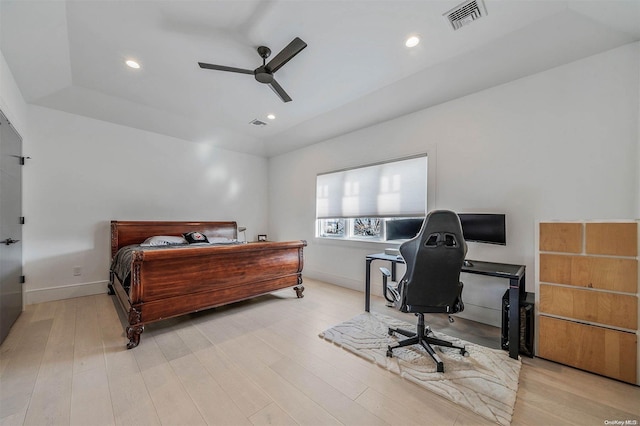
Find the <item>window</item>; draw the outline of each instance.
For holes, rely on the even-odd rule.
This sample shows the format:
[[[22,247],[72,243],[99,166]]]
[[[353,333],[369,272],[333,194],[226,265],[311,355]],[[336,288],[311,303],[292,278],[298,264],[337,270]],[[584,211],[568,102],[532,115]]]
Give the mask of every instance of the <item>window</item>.
[[[387,225],[395,220],[411,218],[419,225],[427,210],[427,158],[425,154],[415,157],[317,175],[316,210],[316,236],[324,238],[353,239],[381,241],[387,240]],[[396,240],[398,232],[391,232]]]
[[[320,230],[317,234],[322,237],[345,237],[345,219],[324,219],[319,221]]]
[[[357,237],[381,237],[381,226],[382,220],[378,218],[355,218],[353,221],[353,235]]]

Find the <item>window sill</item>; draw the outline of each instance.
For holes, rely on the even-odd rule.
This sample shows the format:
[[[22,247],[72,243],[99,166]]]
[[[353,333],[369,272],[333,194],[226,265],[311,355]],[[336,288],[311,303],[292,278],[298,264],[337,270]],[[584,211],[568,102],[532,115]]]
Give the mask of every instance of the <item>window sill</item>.
[[[384,247],[398,248],[403,243],[409,240],[389,240],[385,241],[379,240],[353,239],[322,237],[314,237],[314,242],[320,245],[331,245],[345,247],[368,248],[372,250],[380,250]]]

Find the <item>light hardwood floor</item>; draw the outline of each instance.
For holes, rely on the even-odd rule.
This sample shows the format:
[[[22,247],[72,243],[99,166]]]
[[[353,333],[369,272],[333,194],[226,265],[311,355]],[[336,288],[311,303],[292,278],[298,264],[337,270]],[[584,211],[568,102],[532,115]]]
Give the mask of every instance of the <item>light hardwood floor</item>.
[[[272,424],[281,425],[379,425],[455,425],[488,424],[484,419],[319,338],[318,333],[363,311],[363,294],[307,278],[305,297],[298,300],[290,289],[256,299],[146,326],[139,348],[125,350],[124,319],[116,300],[107,294],[32,305],[24,311],[0,349],[0,424],[52,425],[153,424],[176,425],[201,424],[230,425]],[[612,421],[640,421],[640,388],[539,359],[524,358],[513,421],[517,425],[605,425]],[[499,330],[461,319],[452,324],[439,317],[433,320],[434,328],[480,344],[499,346]],[[382,298],[372,297],[372,310],[414,322],[414,318],[385,307]]]

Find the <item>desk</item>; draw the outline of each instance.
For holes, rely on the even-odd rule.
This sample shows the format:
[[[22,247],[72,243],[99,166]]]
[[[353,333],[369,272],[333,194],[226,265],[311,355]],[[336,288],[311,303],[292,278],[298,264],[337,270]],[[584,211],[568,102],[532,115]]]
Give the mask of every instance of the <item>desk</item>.
[[[509,340],[509,356],[514,359],[518,359],[520,335],[520,301],[525,299],[526,294],[525,285],[525,265],[518,265],[469,260],[473,264],[470,266],[463,266],[461,271],[469,273],[509,279],[509,328],[508,332]],[[405,263],[401,256],[392,255],[388,255],[384,253],[366,255],[365,305],[365,311],[370,312],[370,293],[371,263],[375,260],[379,260],[391,262],[392,281],[396,281],[396,265]]]

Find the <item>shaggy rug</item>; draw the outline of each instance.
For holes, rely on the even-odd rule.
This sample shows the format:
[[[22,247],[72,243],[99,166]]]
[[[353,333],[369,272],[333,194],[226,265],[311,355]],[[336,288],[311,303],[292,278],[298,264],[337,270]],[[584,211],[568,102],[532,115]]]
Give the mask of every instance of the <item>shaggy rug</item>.
[[[516,397],[521,361],[510,358],[506,351],[487,348],[434,332],[435,336],[466,347],[468,355],[463,357],[457,349],[441,347],[434,347],[444,364],[445,373],[437,373],[435,363],[423,348],[417,345],[396,349],[392,358],[386,356],[387,346],[405,338],[400,335],[388,336],[388,327],[397,327],[415,331],[416,326],[378,313],[364,313],[320,333],[321,337],[349,351],[393,372],[498,424],[509,425],[511,421]]]

